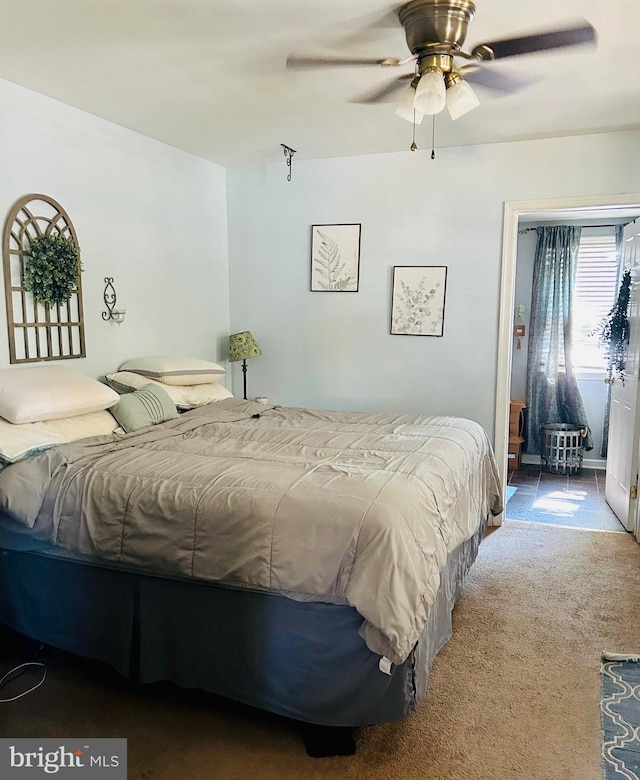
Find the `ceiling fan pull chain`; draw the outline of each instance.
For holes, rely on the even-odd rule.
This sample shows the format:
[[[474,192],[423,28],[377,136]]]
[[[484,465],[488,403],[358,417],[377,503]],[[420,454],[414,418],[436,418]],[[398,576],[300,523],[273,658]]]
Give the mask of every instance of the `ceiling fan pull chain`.
[[[418,149],[415,138],[416,136],[416,110],[414,102],[413,111],[412,134],[412,143],[410,149],[411,151],[415,151]],[[411,86],[415,87],[418,82],[420,77],[419,68],[419,64],[417,60],[416,61],[414,71],[414,78]]]
[[[416,128],[415,113],[415,107],[414,109],[413,115],[412,134],[412,143],[410,147],[411,152],[412,151],[416,151],[418,147],[417,146],[415,139]]]
[[[435,113],[432,117],[432,141],[431,160],[435,159]]]

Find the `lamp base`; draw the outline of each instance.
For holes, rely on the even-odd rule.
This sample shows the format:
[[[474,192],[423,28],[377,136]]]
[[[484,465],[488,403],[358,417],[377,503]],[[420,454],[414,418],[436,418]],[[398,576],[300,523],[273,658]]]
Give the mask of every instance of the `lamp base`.
[[[247,363],[246,359],[243,359],[242,367],[243,377],[243,388],[244,394],[243,396],[244,400],[247,400]]]

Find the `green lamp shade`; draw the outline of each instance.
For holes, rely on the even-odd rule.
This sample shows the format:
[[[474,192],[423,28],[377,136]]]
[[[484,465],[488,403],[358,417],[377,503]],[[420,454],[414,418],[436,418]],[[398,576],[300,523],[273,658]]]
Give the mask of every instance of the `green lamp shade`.
[[[260,349],[250,331],[244,331],[235,334],[231,334],[229,338],[229,360],[233,362],[258,356],[262,354]]]

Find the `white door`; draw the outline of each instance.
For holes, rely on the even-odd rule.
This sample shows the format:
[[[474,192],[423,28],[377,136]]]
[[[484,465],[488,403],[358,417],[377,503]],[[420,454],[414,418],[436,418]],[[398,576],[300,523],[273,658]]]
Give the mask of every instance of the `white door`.
[[[623,251],[623,270],[631,270],[631,290],[629,308],[630,341],[628,346],[624,382],[614,377],[612,385],[605,490],[605,499],[626,529],[633,532],[636,528],[638,465],[638,433],[640,429],[638,395],[638,380],[640,368],[640,233],[640,223],[634,222],[625,227]]]

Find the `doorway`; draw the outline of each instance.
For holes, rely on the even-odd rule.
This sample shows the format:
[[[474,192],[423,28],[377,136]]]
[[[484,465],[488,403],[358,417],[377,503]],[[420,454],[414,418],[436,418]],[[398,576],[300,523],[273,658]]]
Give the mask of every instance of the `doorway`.
[[[560,475],[543,472],[539,465],[523,464],[518,470],[509,472],[505,514],[507,519],[590,530],[619,532],[626,533],[623,526],[605,501],[605,471],[600,469],[583,468],[575,475]]]
[[[505,492],[508,486],[508,431],[514,318],[518,228],[520,220],[538,219],[542,221],[573,219],[586,214],[593,218],[604,210],[612,217],[636,216],[640,211],[640,194],[627,194],[505,202],[503,216],[503,237],[497,377],[495,431],[495,447],[497,460],[502,473]],[[494,520],[497,525],[502,524],[502,515]]]

